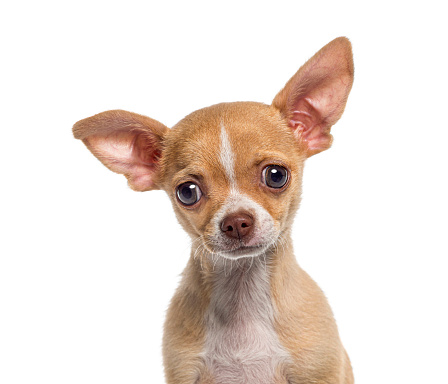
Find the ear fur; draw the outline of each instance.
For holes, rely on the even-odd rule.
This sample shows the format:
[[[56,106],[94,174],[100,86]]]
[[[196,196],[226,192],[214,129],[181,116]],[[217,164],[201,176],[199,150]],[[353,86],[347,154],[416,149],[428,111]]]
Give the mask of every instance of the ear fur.
[[[79,121],[73,127],[74,138],[81,139],[87,147],[106,167],[115,172],[125,175],[131,188],[137,191],[145,191],[159,188],[157,184],[160,158],[162,154],[162,140],[168,128],[157,121],[145,116],[121,110],[110,110]]]
[[[304,144],[308,157],[329,148],[332,142],[330,131],[331,126],[337,122],[344,111],[347,99],[353,83],[354,69],[351,45],[348,39],[344,37],[339,37],[325,46],[301,67],[274,99],[272,105],[279,109],[300,142]]]

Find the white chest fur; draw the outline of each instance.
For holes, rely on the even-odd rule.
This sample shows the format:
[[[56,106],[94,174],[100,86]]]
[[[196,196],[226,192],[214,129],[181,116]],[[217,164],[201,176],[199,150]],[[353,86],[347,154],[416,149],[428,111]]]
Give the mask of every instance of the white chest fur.
[[[213,377],[215,384],[272,384],[279,372],[280,364],[287,359],[287,354],[280,344],[273,327],[274,311],[270,295],[269,275],[262,259],[258,258],[253,259],[245,258],[233,262],[233,266],[229,267],[230,261],[220,261],[221,265],[216,266],[216,273],[210,305],[206,316],[207,326],[207,332],[204,355],[206,365]]]

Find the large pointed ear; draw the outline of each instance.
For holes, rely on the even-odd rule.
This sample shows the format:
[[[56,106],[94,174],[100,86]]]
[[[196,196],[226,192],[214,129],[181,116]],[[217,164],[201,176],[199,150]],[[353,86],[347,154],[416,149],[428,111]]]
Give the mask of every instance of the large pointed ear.
[[[351,45],[348,39],[344,37],[339,37],[325,46],[301,67],[274,99],[272,105],[280,110],[283,116],[295,134],[298,140],[304,145],[308,157],[329,148],[332,142],[330,131],[331,126],[337,122],[343,113],[353,81],[354,70]]]
[[[162,144],[163,138],[168,128],[159,122],[148,117],[121,110],[114,110],[101,113],[79,121],[72,127],[75,138],[82,140],[87,147],[106,167],[115,172],[125,175],[131,188],[137,191],[142,191],[158,189],[159,164],[162,153]]]

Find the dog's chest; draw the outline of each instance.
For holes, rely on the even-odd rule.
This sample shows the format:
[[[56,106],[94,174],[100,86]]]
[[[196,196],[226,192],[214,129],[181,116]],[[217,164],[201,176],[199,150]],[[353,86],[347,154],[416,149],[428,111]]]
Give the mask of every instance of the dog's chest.
[[[244,263],[254,263],[238,267],[234,267],[228,271],[217,274],[207,315],[207,332],[204,355],[207,368],[213,377],[215,384],[244,384],[248,383],[271,384],[277,380],[282,362],[288,357],[281,345],[273,326],[274,311],[270,295],[270,287],[268,275],[264,265],[258,260],[252,260]]]

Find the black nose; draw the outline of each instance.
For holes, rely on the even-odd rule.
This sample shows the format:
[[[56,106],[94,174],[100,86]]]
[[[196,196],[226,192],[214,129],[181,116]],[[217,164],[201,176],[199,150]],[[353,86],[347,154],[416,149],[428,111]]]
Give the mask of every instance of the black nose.
[[[229,237],[235,239],[242,239],[249,236],[253,230],[254,218],[249,214],[240,212],[231,214],[224,219],[221,224],[221,230]]]

